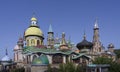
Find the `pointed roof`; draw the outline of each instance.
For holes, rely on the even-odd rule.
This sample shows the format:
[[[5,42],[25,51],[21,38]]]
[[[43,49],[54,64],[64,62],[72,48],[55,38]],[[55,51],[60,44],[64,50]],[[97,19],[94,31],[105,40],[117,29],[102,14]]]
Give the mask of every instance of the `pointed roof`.
[[[65,32],[62,33],[62,38],[61,45],[66,45],[65,34]]]
[[[47,32],[53,32],[51,23],[49,26],[49,31]]]
[[[84,31],[83,39],[86,40],[86,35]]]
[[[95,26],[94,24],[94,29],[99,28],[98,25],[98,21],[96,17]]]

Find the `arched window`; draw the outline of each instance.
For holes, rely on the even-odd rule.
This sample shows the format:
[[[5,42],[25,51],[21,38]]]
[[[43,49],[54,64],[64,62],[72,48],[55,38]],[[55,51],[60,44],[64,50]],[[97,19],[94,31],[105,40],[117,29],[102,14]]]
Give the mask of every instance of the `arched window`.
[[[27,46],[29,46],[29,40],[27,40]]]
[[[33,38],[31,41],[31,45],[34,46],[35,46],[35,40]]]
[[[37,58],[36,54],[35,56],[34,54],[32,61],[36,58]]]
[[[38,39],[37,42],[37,46],[40,45],[40,41]]]

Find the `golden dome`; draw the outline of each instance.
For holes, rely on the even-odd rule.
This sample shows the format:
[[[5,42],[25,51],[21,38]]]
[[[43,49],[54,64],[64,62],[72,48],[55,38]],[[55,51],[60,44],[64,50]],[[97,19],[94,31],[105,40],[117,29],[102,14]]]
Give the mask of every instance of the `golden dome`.
[[[43,33],[42,32],[38,26],[30,26],[25,32],[25,37],[28,36],[33,36],[31,35],[36,36],[42,36],[43,38]]]
[[[37,20],[34,16],[33,18],[32,16],[31,21],[37,21]]]

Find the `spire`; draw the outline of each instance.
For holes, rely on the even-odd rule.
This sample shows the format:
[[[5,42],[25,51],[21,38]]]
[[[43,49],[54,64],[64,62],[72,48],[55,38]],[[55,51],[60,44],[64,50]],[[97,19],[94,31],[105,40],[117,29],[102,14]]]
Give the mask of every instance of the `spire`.
[[[47,32],[53,32],[51,23],[49,26],[49,31]]]
[[[71,42],[71,36],[69,36],[69,42]]]
[[[98,19],[96,17],[94,28],[95,29],[99,28],[98,25]]]
[[[7,48],[6,49],[6,55],[8,55]]]
[[[96,19],[94,27],[94,31],[93,40],[93,52],[95,53],[104,51],[103,50],[102,45],[99,39],[99,33],[98,20]]]
[[[85,41],[86,39],[86,34],[84,30],[84,34],[83,37]]]
[[[60,42],[59,43],[60,40],[58,36],[58,33],[56,33],[55,44],[59,44]]]
[[[62,38],[61,45],[66,45],[65,34],[65,32],[62,33]]]
[[[33,15],[31,19],[31,25],[33,26],[37,26],[37,20],[35,16],[35,13],[33,13]]]
[[[65,33],[63,31],[62,36],[62,38],[60,46],[60,50],[65,51],[69,49],[68,44],[66,42],[65,37]]]

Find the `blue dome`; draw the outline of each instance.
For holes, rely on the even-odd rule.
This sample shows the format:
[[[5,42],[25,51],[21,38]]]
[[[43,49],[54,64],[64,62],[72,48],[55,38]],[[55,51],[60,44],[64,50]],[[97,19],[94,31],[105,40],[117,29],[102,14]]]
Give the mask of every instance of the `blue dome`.
[[[0,60],[3,61],[11,61],[11,59],[6,55]]]
[[[46,55],[42,54],[40,57],[33,59],[32,64],[35,65],[48,65],[49,63],[49,61]]]

